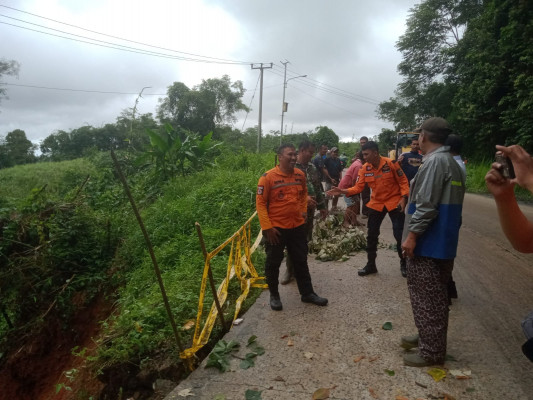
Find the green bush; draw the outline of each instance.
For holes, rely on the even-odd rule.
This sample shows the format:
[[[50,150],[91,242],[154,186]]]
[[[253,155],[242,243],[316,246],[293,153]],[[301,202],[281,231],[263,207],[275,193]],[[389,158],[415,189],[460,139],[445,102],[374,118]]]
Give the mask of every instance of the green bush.
[[[466,165],[467,169],[467,176],[466,187],[467,191],[472,193],[489,194],[485,181],[485,176],[491,167],[492,161],[483,160],[483,161],[477,163],[471,162]],[[516,185],[515,190],[516,198],[522,201],[531,202],[533,199],[531,192]]]
[[[175,319],[180,327],[189,319],[195,319],[204,261],[195,226],[195,221],[201,225],[207,251],[211,251],[233,234],[255,212],[255,189],[260,176],[269,167],[264,160],[274,159],[273,155],[258,155],[247,153],[220,156],[215,168],[184,177],[175,178],[162,188],[162,196],[142,211],[143,219],[152,242]],[[127,228],[129,233],[117,255],[125,265],[125,285],[119,290],[118,312],[109,325],[110,331],[107,336],[115,338],[101,347],[101,362],[107,365],[140,357],[170,340],[173,334],[163,306],[162,298],[143,236],[132,221]],[[213,260],[213,273],[217,286],[226,276],[228,248]],[[233,301],[240,290],[238,283],[233,282],[230,288]],[[212,301],[212,295],[208,290],[204,306],[207,313]],[[252,238],[260,231],[257,218],[253,223]],[[185,343],[191,340],[192,331],[183,333]],[[229,307],[225,311],[230,319],[233,311]],[[254,257],[261,261],[261,254]]]

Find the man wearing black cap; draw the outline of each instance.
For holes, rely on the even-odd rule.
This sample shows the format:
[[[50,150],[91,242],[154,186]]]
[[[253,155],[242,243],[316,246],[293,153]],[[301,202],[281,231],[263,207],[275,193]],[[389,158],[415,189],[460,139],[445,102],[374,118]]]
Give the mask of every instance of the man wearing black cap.
[[[457,249],[465,187],[465,176],[457,163],[449,152],[449,147],[444,145],[451,129],[443,118],[434,117],[427,120],[422,124],[419,140],[421,150],[424,155],[421,167],[411,183],[403,235],[402,249],[407,260],[407,282],[416,326],[418,330],[418,335],[403,337],[401,345],[405,348],[418,347],[418,353],[408,353],[404,355],[404,365],[420,367],[444,363],[446,353],[448,318],[448,301],[447,284],[450,278]]]

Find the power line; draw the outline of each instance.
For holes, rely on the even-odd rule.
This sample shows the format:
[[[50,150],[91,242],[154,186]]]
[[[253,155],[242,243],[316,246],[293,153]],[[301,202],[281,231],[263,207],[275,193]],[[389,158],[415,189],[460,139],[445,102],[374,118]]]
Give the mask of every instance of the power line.
[[[307,82],[305,78],[303,78],[298,81],[298,85],[303,85],[315,89],[322,91],[326,93],[333,94],[337,96],[343,97],[353,101],[361,102],[373,105],[377,105],[380,103],[376,102],[370,101],[342,93],[326,88]],[[279,73],[271,71],[270,72],[280,77],[284,77]]]
[[[299,80],[299,84],[303,84],[310,87],[343,97],[354,100],[364,102],[371,104],[378,105],[379,101],[371,98],[350,92],[316,80],[311,78],[304,78]],[[297,76],[302,75],[296,72],[288,70],[293,76]],[[281,70],[280,66],[274,65],[277,69]],[[278,76],[281,76],[281,72],[280,70]]]
[[[232,64],[250,64],[253,62],[245,61],[238,61],[195,54],[152,45],[145,43],[131,40],[107,34],[85,28],[79,26],[56,20],[18,9],[16,8],[0,4],[0,7],[2,7],[26,14],[39,18],[54,22],[60,24],[68,26],[88,32],[120,40],[127,42],[158,49],[177,53],[184,54],[189,56],[198,57],[219,61],[226,62]],[[30,24],[41,26],[42,25],[35,24],[21,20],[20,21]],[[18,19],[12,17],[2,16],[13,19],[18,20]],[[43,28],[56,30],[56,29],[45,27]],[[98,40],[96,39],[90,39],[91,40]]]
[[[30,85],[19,84],[5,83],[0,83],[0,85],[22,87],[39,89],[54,90],[60,91],[79,92],[92,93],[109,94],[132,95],[138,95],[138,92],[120,92],[110,91],[90,90],[80,89],[62,88],[42,86]],[[152,93],[143,93],[143,95],[152,96],[166,96],[167,93],[162,94]]]
[[[303,90],[296,87],[294,87],[294,89],[303,93],[315,99],[328,105],[339,109],[348,113],[353,114],[353,111],[350,111],[323,100],[317,97],[312,95],[313,94],[308,93]]]
[[[85,38],[94,42],[78,39],[72,38],[60,35],[42,31],[1,21],[0,24],[3,24],[47,35],[61,38],[73,41],[89,44],[96,46],[140,54],[153,56],[162,58],[175,59],[185,61],[219,64],[240,65],[245,65],[241,63],[225,62],[196,59],[183,57],[184,56],[175,56],[162,53],[158,53],[140,49],[137,49],[126,46],[111,43],[110,45],[95,43],[95,42],[110,43],[90,38]],[[67,33],[69,35],[81,37],[83,36]],[[50,28],[44,28],[47,29],[54,29]],[[121,47],[114,47],[119,46]]]
[[[250,103],[248,107],[248,110],[245,117],[241,130],[241,133],[243,130],[248,117],[251,107],[251,105],[255,96],[257,89],[257,87],[260,81],[260,74],[256,83],[256,84]]]

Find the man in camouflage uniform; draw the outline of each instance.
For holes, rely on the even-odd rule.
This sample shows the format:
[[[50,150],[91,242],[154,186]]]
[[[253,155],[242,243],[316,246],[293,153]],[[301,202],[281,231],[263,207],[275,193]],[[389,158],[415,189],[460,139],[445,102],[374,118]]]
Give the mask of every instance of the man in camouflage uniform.
[[[327,211],[324,190],[320,179],[320,175],[314,164],[311,161],[315,151],[315,146],[309,140],[304,140],[299,146],[297,160],[295,167],[303,171],[306,176],[308,195],[308,203],[306,224],[307,240],[311,242],[313,228],[315,211],[318,209],[323,220],[327,215]],[[284,285],[290,282],[293,278],[293,267],[290,259],[287,255],[286,262],[287,267],[279,282]]]

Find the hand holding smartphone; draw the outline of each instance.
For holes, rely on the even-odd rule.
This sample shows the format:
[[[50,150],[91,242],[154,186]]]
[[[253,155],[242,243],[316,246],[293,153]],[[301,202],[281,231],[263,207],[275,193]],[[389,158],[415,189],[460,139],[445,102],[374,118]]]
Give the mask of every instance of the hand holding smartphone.
[[[505,156],[504,156],[502,152],[498,151],[496,154],[495,161],[501,165],[499,171],[505,179],[512,179],[516,178],[513,165],[511,159]]]

